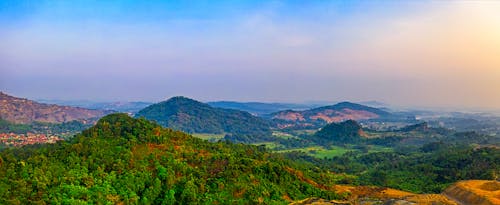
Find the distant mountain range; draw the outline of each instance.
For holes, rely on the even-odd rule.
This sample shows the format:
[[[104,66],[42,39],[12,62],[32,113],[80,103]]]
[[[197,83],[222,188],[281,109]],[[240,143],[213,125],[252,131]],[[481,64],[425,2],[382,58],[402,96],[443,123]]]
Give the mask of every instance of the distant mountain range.
[[[245,111],[259,116],[276,112],[283,110],[293,109],[294,110],[303,110],[310,109],[315,107],[322,106],[317,104],[305,104],[283,103],[274,103],[252,102],[246,102],[224,101],[218,101],[214,102],[206,103],[214,107],[224,108],[229,109],[235,109]]]
[[[140,101],[136,102],[121,101],[111,102],[98,102],[82,100],[80,101],[53,100],[43,100],[45,99],[37,101],[44,103],[61,105],[68,106],[80,107],[90,109],[107,110],[111,110],[120,112],[131,113],[135,113],[144,108],[154,103],[151,102],[144,102]]]
[[[221,101],[204,103],[184,97],[174,97],[166,101],[154,104],[147,102],[131,102],[97,103],[88,101],[76,102],[88,107],[86,108],[46,104],[14,97],[1,93],[2,105],[1,118],[14,123],[30,123],[36,121],[41,122],[60,123],[76,120],[80,121],[99,118],[109,113],[116,111],[131,113],[136,113],[135,117],[142,117],[155,121],[163,126],[191,133],[201,133],[225,135],[230,140],[242,142],[254,142],[270,138],[272,129],[295,128],[319,128],[329,123],[350,120],[360,121],[375,119],[381,119],[394,115],[381,109],[354,103],[344,102],[327,106],[317,107],[313,104],[270,103]],[[97,109],[87,109],[89,107]]]
[[[201,133],[222,134],[237,135],[241,137],[246,137],[250,136],[254,138],[252,141],[259,141],[255,138],[271,136],[270,126],[267,120],[254,116],[247,112],[233,109],[216,108],[204,103],[184,97],[173,97],[166,101],[151,105],[139,111],[135,117],[143,117],[147,119],[155,121],[163,126],[191,133]],[[241,139],[236,141],[242,141]]]
[[[0,93],[0,118],[15,123],[25,123],[38,122],[59,123],[68,122],[76,120],[83,122],[90,120],[94,120],[108,114],[112,113],[114,111],[99,110],[76,107],[40,103],[27,99],[14,97],[1,92]]]
[[[269,115],[269,114],[285,110],[294,110],[298,111],[310,109],[329,105],[335,103],[329,102],[320,102],[298,103],[278,103],[256,102],[221,101],[206,102],[205,103],[213,107],[229,109],[234,109],[248,112],[254,115],[261,116]],[[104,102],[84,100],[54,100],[40,99],[35,101],[42,103],[85,108],[90,109],[107,110],[111,110],[119,112],[131,113],[133,114],[146,107],[155,103],[152,102],[138,101],[124,101]],[[366,101],[357,103],[387,111],[388,104],[376,101]]]
[[[300,126],[304,127],[311,126],[321,126],[328,123],[345,121],[346,120],[366,120],[387,117],[392,114],[388,112],[380,109],[349,102],[343,102],[329,106],[325,106],[302,111],[292,110],[286,110],[270,114],[267,117],[275,121],[276,125],[281,128]]]

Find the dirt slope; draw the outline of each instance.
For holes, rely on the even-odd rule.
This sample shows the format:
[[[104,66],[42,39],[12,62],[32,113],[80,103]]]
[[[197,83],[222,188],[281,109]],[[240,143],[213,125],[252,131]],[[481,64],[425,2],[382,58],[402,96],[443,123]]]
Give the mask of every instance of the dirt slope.
[[[441,194],[416,194],[408,192],[387,188],[367,186],[361,186],[339,185],[334,186],[334,190],[341,194],[343,193],[348,195],[347,201],[329,201],[317,198],[310,198],[290,203],[295,205],[304,204],[326,205],[337,204],[376,204],[399,205],[435,205],[433,204],[448,205],[500,205],[500,182],[489,180],[469,180],[458,182],[448,188]]]
[[[500,205],[500,182],[496,181],[480,180],[469,180],[467,181],[462,181],[455,184],[446,189],[442,194],[446,196],[457,201],[458,203],[463,204],[488,205]]]

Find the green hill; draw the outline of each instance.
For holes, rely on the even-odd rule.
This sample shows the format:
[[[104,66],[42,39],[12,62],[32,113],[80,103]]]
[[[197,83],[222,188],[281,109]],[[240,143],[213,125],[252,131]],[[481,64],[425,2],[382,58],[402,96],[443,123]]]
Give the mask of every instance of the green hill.
[[[297,164],[265,151],[261,147],[223,142],[212,143],[193,137],[182,132],[166,129],[144,119],[135,119],[123,114],[112,114],[100,119],[97,124],[74,137],[71,141],[50,145],[28,146],[21,149],[12,148],[0,151],[0,204],[189,204],[250,204],[255,203],[276,204],[286,204],[290,200],[295,200],[314,196],[329,199],[339,198],[330,188],[341,176],[326,172],[306,164]]]
[[[313,139],[315,141],[319,144],[338,144],[353,143],[357,143],[361,142],[364,138],[362,137],[365,135],[360,124],[353,120],[349,120],[339,123],[331,123],[322,128],[314,134]]]
[[[163,126],[191,133],[227,134],[226,139],[233,139],[233,141],[248,142],[252,142],[263,141],[271,137],[271,132],[269,123],[264,119],[254,116],[247,112],[229,109],[215,108],[207,104],[203,103],[184,97],[174,97],[166,101],[151,105],[138,112],[135,117],[143,117],[147,119],[152,120]]]

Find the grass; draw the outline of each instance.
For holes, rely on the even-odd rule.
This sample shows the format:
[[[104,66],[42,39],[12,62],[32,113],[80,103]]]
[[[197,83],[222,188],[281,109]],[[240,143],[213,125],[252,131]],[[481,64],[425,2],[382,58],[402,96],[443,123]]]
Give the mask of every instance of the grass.
[[[290,149],[277,151],[275,151],[279,153],[290,152],[295,151],[304,152],[309,155],[318,158],[332,158],[337,156],[341,156],[346,153],[352,151],[363,151],[360,149],[358,149],[353,146],[342,147],[338,146],[332,146],[328,149],[323,148],[325,147],[317,146],[312,146],[310,147],[300,148]],[[392,148],[380,146],[376,146],[370,145],[368,147],[368,153],[379,152],[385,152],[392,151]]]
[[[334,147],[331,149],[322,149],[318,150],[315,152],[311,153],[312,156],[319,158],[331,158],[336,156],[340,156],[350,151],[355,151],[354,149],[339,147]]]
[[[210,141],[213,140],[218,140],[223,139],[225,135],[223,134],[216,134],[200,133],[196,133],[192,134],[192,136],[206,140]]]
[[[295,135],[311,135],[318,131],[317,129],[305,129],[303,130],[293,130],[288,132],[292,134]]]
[[[286,139],[298,139],[298,137],[291,134],[277,131],[273,131],[272,135],[279,138]]]
[[[283,150],[277,151],[279,153],[296,151],[306,152],[305,153],[314,157],[321,158],[328,157],[326,158],[331,158],[336,156],[340,156],[349,151],[353,151],[353,149],[340,147],[331,147],[331,149],[326,149],[320,146],[312,146],[310,147],[300,148]]]
[[[394,151],[393,148],[389,147],[379,146],[373,145],[369,145],[369,153],[382,152],[389,152]]]
[[[263,142],[259,143],[254,143],[251,145],[261,146],[259,145],[264,145],[266,148],[271,149],[279,148],[283,147],[283,145],[273,142]]]

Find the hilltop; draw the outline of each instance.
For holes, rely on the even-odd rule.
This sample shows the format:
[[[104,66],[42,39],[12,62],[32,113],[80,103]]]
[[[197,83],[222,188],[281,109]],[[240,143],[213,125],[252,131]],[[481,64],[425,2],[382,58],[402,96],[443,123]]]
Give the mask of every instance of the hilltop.
[[[173,97],[166,101],[151,105],[139,111],[135,117],[143,117],[147,119],[152,120],[165,127],[184,131],[190,133],[226,134],[226,137],[234,141],[258,141],[262,138],[266,138],[271,135],[270,126],[268,122],[247,112],[231,109],[215,108],[207,104],[191,99],[184,97]]]
[[[46,104],[22,98],[13,97],[2,92],[0,92],[0,118],[13,123],[21,123],[26,124],[34,122],[61,123],[78,120],[77,121],[85,122],[90,120],[94,120],[107,114],[112,113],[112,111],[98,110],[88,109],[77,107],[53,105],[54,104]]]

